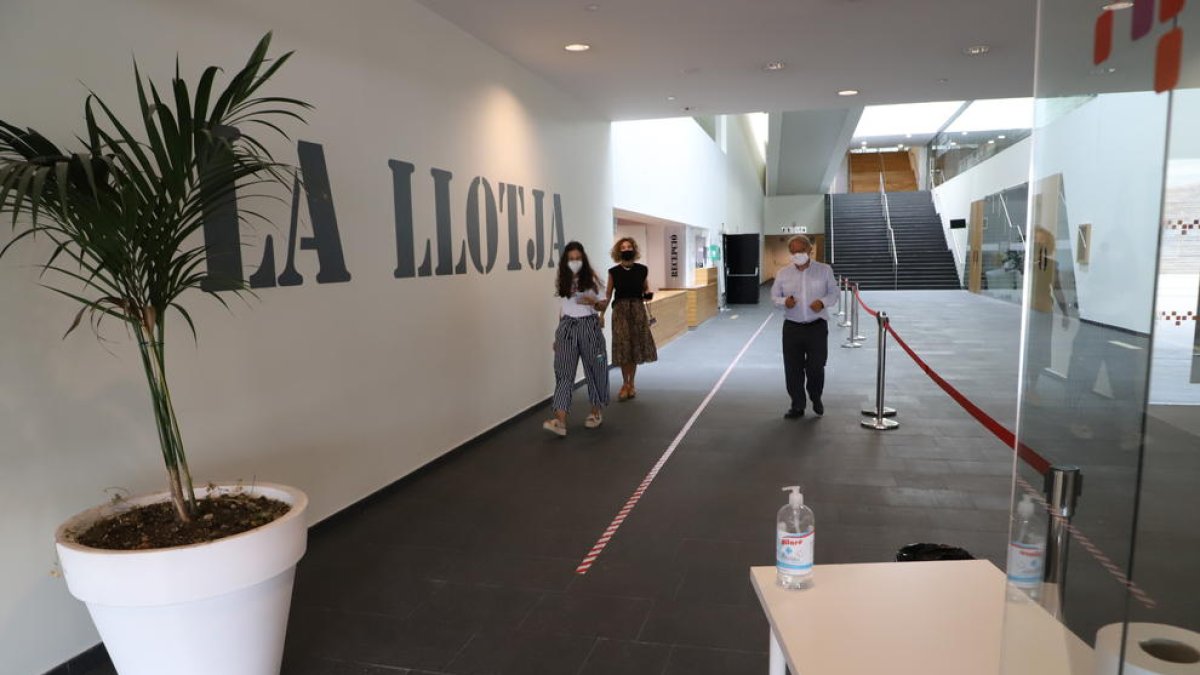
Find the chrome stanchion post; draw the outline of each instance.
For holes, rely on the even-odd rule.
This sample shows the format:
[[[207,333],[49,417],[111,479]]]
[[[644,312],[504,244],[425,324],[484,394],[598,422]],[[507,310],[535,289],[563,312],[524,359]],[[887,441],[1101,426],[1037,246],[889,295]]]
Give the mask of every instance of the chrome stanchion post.
[[[1064,619],[1065,599],[1065,587],[1070,539],[1070,523],[1076,511],[1078,499],[1082,492],[1082,475],[1079,467],[1074,465],[1053,465],[1045,477],[1045,488],[1049,519],[1043,577],[1044,583],[1041,601],[1044,608],[1060,621]]]
[[[884,405],[885,385],[887,331],[889,320],[885,312],[880,311],[877,316],[879,332],[878,339],[876,398],[875,410],[867,412],[875,416],[861,421],[862,426],[878,430],[888,430],[897,428],[900,424],[894,420],[885,418],[884,413],[886,409]]]
[[[845,300],[847,283],[844,275],[839,278],[839,291],[841,292],[843,301],[840,306],[836,316],[842,317],[846,316],[846,304]]]
[[[862,414],[871,416],[875,418],[888,418],[897,416],[897,412],[894,408],[883,406],[883,386],[886,339],[887,326],[890,321],[885,312],[881,312],[876,316],[879,333],[879,352],[877,356],[877,381],[875,406],[862,409]],[[863,421],[864,425],[868,423],[868,419]],[[874,421],[870,420],[873,427]]]
[[[856,283],[852,291],[852,324],[850,329],[851,339],[856,342],[863,343],[866,339],[859,331],[859,310],[858,293],[859,289]]]
[[[862,347],[861,340],[861,336],[856,337],[858,334],[858,303],[852,299],[852,304],[849,310],[850,319],[849,324],[849,331],[846,340],[840,347],[850,349]]]
[[[842,321],[837,324],[840,327],[849,327],[851,324],[850,315],[851,311],[850,304],[852,300],[850,289],[851,283],[849,279],[843,276],[842,279],[843,284],[842,293],[842,311],[837,315],[844,317]]]

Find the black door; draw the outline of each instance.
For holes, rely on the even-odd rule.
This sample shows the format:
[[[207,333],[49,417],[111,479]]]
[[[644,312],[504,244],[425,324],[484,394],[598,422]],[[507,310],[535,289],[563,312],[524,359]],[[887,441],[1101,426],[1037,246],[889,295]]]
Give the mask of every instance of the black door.
[[[724,249],[726,292],[726,303],[731,304],[757,304],[759,300],[761,246],[758,234],[724,235]]]

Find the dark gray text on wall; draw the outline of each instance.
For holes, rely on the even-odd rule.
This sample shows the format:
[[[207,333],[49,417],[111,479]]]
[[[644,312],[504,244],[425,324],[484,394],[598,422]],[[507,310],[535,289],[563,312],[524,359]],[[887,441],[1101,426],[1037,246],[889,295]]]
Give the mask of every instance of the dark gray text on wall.
[[[492,272],[500,252],[500,219],[503,214],[508,238],[506,271],[553,268],[565,244],[562,202],[560,194],[551,195],[550,228],[546,227],[546,191],[531,188],[534,236],[526,241],[524,260],[520,254],[522,216],[526,213],[526,187],[501,182],[494,188],[486,178],[476,176],[471,182],[466,196],[465,221],[466,238],[459,246],[459,257],[455,263],[450,194],[452,172],[432,167],[431,171],[435,224],[433,240],[425,239],[422,263],[417,265],[413,210],[412,176],[416,168],[413,163],[391,160],[387,162],[393,178],[394,228],[397,263],[393,277],[406,278],[467,274],[469,260],[476,273],[485,274]],[[295,266],[296,249],[317,252],[318,267],[317,284],[349,282],[352,276],[346,267],[323,146],[302,140],[298,144],[298,156],[303,186],[298,177],[293,185],[286,259],[283,272],[277,275],[273,235],[265,236],[261,264],[248,280],[251,288],[301,285],[304,279]],[[242,287],[244,279],[239,211],[236,195],[231,194],[204,215],[203,232],[210,274],[204,290],[219,291]],[[301,192],[305,195],[313,235],[309,237],[298,237]],[[436,267],[432,243],[436,242]]]

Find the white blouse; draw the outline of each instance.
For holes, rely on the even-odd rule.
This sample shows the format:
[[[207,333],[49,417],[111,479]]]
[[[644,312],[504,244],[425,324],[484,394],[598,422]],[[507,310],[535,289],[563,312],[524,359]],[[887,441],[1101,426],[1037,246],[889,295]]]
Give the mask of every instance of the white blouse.
[[[597,279],[597,289],[573,293],[571,297],[559,298],[561,316],[577,318],[582,318],[599,314],[594,305],[583,304],[577,301],[581,298],[587,297],[599,302],[605,298],[606,287],[602,280]]]

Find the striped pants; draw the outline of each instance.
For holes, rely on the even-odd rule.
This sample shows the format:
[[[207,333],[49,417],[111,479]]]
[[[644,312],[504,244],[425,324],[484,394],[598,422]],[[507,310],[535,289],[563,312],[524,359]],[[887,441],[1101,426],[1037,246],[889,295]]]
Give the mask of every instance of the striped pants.
[[[560,321],[555,336],[554,372],[556,380],[553,407],[554,412],[564,412],[570,409],[578,363],[581,358],[590,401],[593,407],[600,408],[610,403],[607,346],[597,316],[578,318],[564,316]]]

